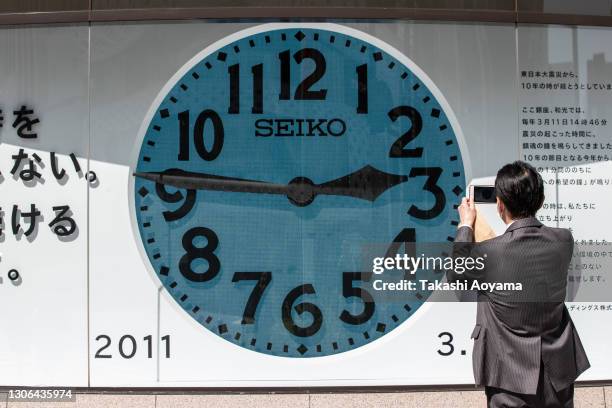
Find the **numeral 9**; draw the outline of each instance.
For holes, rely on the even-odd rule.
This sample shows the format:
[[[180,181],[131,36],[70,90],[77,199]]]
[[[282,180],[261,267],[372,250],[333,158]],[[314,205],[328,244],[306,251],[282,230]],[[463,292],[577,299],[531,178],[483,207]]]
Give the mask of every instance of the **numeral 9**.
[[[165,185],[160,183],[156,183],[156,192],[160,199],[168,203],[177,203],[184,199],[183,204],[177,209],[173,211],[164,211],[163,214],[165,220],[169,222],[178,220],[186,216],[191,210],[195,204],[197,194],[195,190],[188,189],[185,194],[178,190],[173,193],[169,193],[166,189]],[[171,174],[172,170],[167,171],[163,174]]]

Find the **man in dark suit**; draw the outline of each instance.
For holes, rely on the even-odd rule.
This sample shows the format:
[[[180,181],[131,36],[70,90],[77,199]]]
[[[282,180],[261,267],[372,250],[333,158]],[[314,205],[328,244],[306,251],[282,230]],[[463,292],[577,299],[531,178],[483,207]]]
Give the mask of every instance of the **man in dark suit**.
[[[564,302],[566,292],[568,268],[573,250],[573,237],[569,230],[544,226],[534,217],[544,202],[544,188],[542,178],[534,168],[526,163],[518,161],[500,168],[495,183],[498,213],[507,226],[505,234],[475,245],[474,238],[475,207],[472,199],[464,199],[459,208],[460,223],[455,240],[453,256],[485,257],[485,267],[481,270],[473,269],[460,274],[452,271],[446,274],[448,281],[513,282],[522,284],[522,291],[500,290],[479,292],[476,325],[471,336],[474,340],[473,367],[476,384],[484,385],[489,407],[573,407],[574,381],[590,364]]]

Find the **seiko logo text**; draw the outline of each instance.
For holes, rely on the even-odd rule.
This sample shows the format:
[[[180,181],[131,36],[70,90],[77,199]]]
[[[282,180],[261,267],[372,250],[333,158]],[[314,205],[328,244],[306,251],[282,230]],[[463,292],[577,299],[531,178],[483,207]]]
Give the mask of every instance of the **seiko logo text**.
[[[337,117],[332,119],[260,119],[255,122],[255,137],[281,137],[304,136],[308,137],[317,136],[328,136],[339,137],[345,134],[346,130],[346,123]]]

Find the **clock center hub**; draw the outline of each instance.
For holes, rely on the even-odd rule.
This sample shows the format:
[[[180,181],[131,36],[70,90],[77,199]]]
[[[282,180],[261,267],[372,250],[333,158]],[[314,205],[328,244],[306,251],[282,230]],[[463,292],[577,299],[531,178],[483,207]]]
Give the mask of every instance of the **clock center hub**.
[[[289,182],[289,188],[287,196],[290,202],[295,205],[301,207],[307,206],[313,202],[316,195],[314,191],[314,185],[313,181],[308,178],[304,177],[296,177]]]

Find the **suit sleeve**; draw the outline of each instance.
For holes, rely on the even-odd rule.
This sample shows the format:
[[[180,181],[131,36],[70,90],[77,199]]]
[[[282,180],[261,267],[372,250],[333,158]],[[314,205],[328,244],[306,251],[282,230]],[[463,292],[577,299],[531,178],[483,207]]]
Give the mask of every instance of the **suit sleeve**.
[[[453,246],[452,256],[456,262],[457,258],[477,257],[477,249],[474,240],[474,233],[473,229],[467,226],[462,226],[457,231]],[[466,270],[462,273],[455,272],[455,270],[449,270],[446,272],[447,282],[453,282],[459,280],[466,280],[470,282],[474,280],[480,281],[484,279],[484,269],[481,270],[475,269]]]
[[[568,238],[567,236],[568,244],[568,255],[571,262],[571,260],[575,247],[575,243],[572,232],[568,229],[567,232]]]

